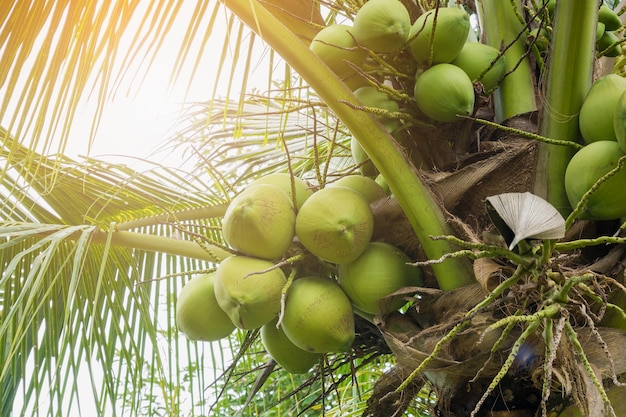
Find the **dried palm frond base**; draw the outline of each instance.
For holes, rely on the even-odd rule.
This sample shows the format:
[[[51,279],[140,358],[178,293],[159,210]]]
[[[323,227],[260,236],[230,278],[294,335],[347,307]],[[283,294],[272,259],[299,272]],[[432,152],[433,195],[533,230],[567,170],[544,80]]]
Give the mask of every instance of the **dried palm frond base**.
[[[555,260],[537,273],[514,273],[511,265],[490,259],[483,260],[477,274],[486,276],[476,284],[453,291],[445,292],[424,288],[404,289],[401,293],[413,302],[412,307],[403,314],[396,312],[374,319],[384,339],[396,358],[397,366],[378,382],[365,416],[371,417],[401,415],[411,397],[427,382],[436,393],[438,416],[522,416],[549,415],[549,411],[561,411],[569,402],[582,412],[562,415],[626,415],[621,402],[614,399],[623,391],[621,376],[626,373],[626,323],[619,309],[606,307],[613,301],[621,303],[625,297],[623,282],[608,278],[605,273],[623,277],[623,247],[616,246],[590,267],[579,269],[565,265],[575,265],[581,258],[573,256]],[[497,286],[516,274],[518,278],[503,290]]]

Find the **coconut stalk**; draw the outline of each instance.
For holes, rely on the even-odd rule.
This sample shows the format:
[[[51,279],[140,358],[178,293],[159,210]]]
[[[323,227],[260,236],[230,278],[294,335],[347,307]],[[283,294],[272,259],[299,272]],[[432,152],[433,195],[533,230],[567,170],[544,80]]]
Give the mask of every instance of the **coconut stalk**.
[[[597,0],[581,0],[576,3],[576,8],[561,4],[566,7],[560,7],[558,1],[554,14],[554,23],[546,82],[545,104],[542,111],[540,121],[540,132],[542,136],[576,142],[580,142],[578,115],[585,97],[592,83],[593,67],[595,56],[595,45],[598,5]],[[564,176],[567,165],[576,149],[572,147],[539,143],[534,189],[535,194],[542,196],[560,211],[566,217],[571,211],[564,184]]]
[[[251,28],[295,69],[342,121],[357,139],[385,179],[406,214],[427,257],[431,259],[438,259],[454,250],[452,244],[444,240],[433,240],[431,236],[451,235],[452,231],[448,226],[443,212],[436,199],[395,141],[380,123],[367,113],[354,110],[359,104],[357,99],[349,88],[290,30],[256,0],[222,0],[225,5]],[[432,269],[441,289],[450,290],[475,282],[469,264],[466,260],[454,258],[433,265]]]
[[[518,16],[522,9],[518,0],[476,0],[476,7],[486,44],[499,49],[506,48],[504,52],[505,62],[505,76],[500,85],[494,92],[494,104],[496,121],[501,122],[516,116],[537,110],[535,98],[535,85],[526,47],[525,25]]]

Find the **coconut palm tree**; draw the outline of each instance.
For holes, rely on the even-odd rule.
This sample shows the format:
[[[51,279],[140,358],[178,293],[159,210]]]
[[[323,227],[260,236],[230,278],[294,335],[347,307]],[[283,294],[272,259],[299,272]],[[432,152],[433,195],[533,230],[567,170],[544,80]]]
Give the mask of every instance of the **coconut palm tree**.
[[[227,98],[216,93],[188,109],[177,134],[163,149],[183,152],[197,162],[180,170],[152,162],[140,171],[122,163],[91,158],[75,159],[62,155],[80,97],[94,89],[99,109],[136,63],[150,62],[181,11],[177,3],[18,2],[1,6],[3,115],[1,188],[3,197],[0,250],[0,402],[2,415],[37,413],[56,415],[93,406],[102,415],[220,415],[236,411],[249,415],[416,415],[431,406],[444,415],[484,415],[499,409],[522,415],[560,411],[570,403],[585,414],[620,413],[621,376],[624,372],[623,227],[618,219],[579,220],[593,192],[572,208],[563,178],[572,155],[582,147],[577,116],[592,83],[602,71],[620,73],[623,63],[618,57],[611,68],[597,46],[598,2],[586,0],[565,8],[564,2],[480,0],[452,5],[475,17],[477,38],[497,49],[506,66],[494,93],[484,93],[478,80],[472,114],[439,124],[425,115],[412,98],[418,66],[406,47],[379,54],[357,45],[367,56],[365,67],[352,67],[354,80],[343,80],[308,47],[322,27],[352,21],[363,2],[271,1],[232,0],[197,4],[172,70],[175,77],[184,62],[198,62],[190,54],[216,34],[220,22],[227,22],[226,38],[216,63],[215,85],[227,83]],[[287,172],[321,187],[339,177],[366,170],[353,160],[350,143],[355,140],[394,194],[371,204],[375,224],[372,239],[391,243],[404,250],[424,273],[424,286],[402,288],[397,294],[410,301],[402,311],[355,315],[356,338],[351,351],[326,356],[310,375],[287,376],[264,352],[257,331],[238,331],[226,340],[210,343],[191,342],[178,332],[175,320],[176,295],[191,276],[212,271],[234,251],[225,245],[220,226],[229,203],[249,182],[271,172]],[[400,103],[399,112],[365,107],[352,90],[361,85],[374,86]],[[247,91],[248,75],[259,50],[267,54],[268,82],[266,91]],[[402,1],[413,22],[441,2]],[[140,21],[127,52],[121,48],[121,35],[135,15]],[[529,36],[534,28],[550,30],[549,49],[542,50],[539,37]],[[593,185],[594,191],[619,173],[626,157],[620,157],[615,168]],[[388,130],[383,120],[398,121],[399,128]],[[241,88],[232,87],[242,69]]]

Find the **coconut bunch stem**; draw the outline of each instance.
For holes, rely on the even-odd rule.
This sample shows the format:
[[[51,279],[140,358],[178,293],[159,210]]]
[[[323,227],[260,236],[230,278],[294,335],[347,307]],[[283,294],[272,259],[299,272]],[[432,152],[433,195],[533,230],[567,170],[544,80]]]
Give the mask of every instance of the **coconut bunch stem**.
[[[485,35],[487,44],[499,49],[504,45],[505,69],[505,76],[500,86],[494,93],[494,104],[496,115],[496,121],[501,122],[515,116],[535,111],[537,108],[534,93],[534,82],[525,44],[525,34],[524,24],[519,18],[517,13],[521,8],[518,0],[477,0],[476,4],[481,26]]]
[[[583,102],[592,82],[598,2],[594,0],[581,0],[576,7],[556,7],[555,12],[555,22],[553,30],[546,83],[545,103],[540,122],[540,133],[547,137],[575,142],[579,142],[579,127],[578,116]],[[573,148],[541,143],[539,146],[534,189],[535,193],[544,197],[566,217],[571,209],[565,191],[563,179],[568,162],[575,152]]]
[[[299,39],[278,19],[256,1],[234,0],[223,3],[255,31],[301,75],[352,132],[386,180],[405,212],[428,258],[437,259],[454,249],[448,241],[432,241],[429,236],[450,235],[451,231],[446,223],[444,213],[428,186],[422,180],[419,174],[395,141],[387,132],[371,115],[353,110],[358,104],[357,99],[345,84]],[[440,288],[447,290],[463,286],[475,282],[469,262],[464,259],[450,259],[432,267]]]

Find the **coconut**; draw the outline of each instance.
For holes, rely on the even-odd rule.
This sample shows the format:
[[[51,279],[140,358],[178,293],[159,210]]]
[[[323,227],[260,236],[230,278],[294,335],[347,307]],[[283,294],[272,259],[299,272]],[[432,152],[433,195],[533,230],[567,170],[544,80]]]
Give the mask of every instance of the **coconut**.
[[[470,115],[473,111],[475,96],[472,82],[466,73],[460,68],[451,64],[437,64],[417,75],[414,91],[414,95],[419,108],[427,117],[440,122],[452,122],[458,120],[457,115]]]
[[[287,173],[271,173],[255,180],[249,185],[264,184],[268,184],[276,186],[289,196],[293,204],[292,189],[292,183],[295,190],[296,200],[296,208],[299,209],[309,196],[313,194],[312,190],[306,182],[300,178],[294,177]]]
[[[613,10],[604,4],[600,6],[598,13],[598,22],[603,23],[605,27],[605,31],[614,31],[620,29],[622,25],[619,15]]]
[[[303,246],[313,254],[323,260],[333,263],[339,264],[352,262],[364,251],[372,236],[374,224],[373,214],[368,203],[359,193],[345,187],[327,187],[316,192],[303,204],[296,218],[296,235]]]
[[[287,194],[277,187],[269,184],[257,184],[248,187],[231,201],[223,217],[222,230],[224,240],[233,248],[248,255],[265,259],[274,259],[282,257],[293,241],[295,221],[295,213],[291,199]]]
[[[609,74],[599,78],[593,83],[586,96],[581,107],[579,118],[579,125],[580,131],[586,143],[590,143],[602,140],[617,140],[613,126],[613,117],[618,100],[623,92],[626,91],[626,79],[616,74]]]
[[[614,141],[598,141],[587,145],[578,151],[571,159],[566,169],[565,176],[565,185],[566,193],[572,207],[574,209],[586,192],[603,176],[616,167],[619,159],[625,154],[620,145]],[[606,220],[617,219],[626,215],[626,169],[622,169],[597,188],[586,202],[581,218],[596,220]]]
[[[374,176],[378,174],[378,170],[369,157],[356,138],[352,136],[350,145],[351,149],[351,154],[355,164],[359,165],[359,170],[363,175],[368,176]]]
[[[607,51],[602,55],[608,57],[618,57],[621,53],[620,39],[613,32],[609,31],[605,31],[599,39],[597,39],[596,48],[599,53],[604,52],[606,49]]]
[[[338,186],[348,188],[358,192],[369,204],[382,198],[386,198],[387,194],[380,184],[373,179],[362,175],[353,174],[355,175],[347,175],[332,183],[328,184],[329,187],[333,187]]]
[[[280,309],[281,292],[286,282],[286,277],[280,268],[276,268],[274,264],[266,260],[244,256],[230,256],[221,262],[216,271],[214,289],[216,299],[221,308],[225,311],[236,326],[243,329],[257,329],[277,316]]]
[[[497,48],[477,42],[467,42],[457,56],[451,63],[464,70],[465,72],[473,82],[481,81],[485,93],[489,93],[497,87],[505,72],[505,61],[503,56],[499,56],[500,52]],[[491,68],[478,81],[478,77],[491,66]]]
[[[210,273],[196,276],[187,282],[178,294],[176,306],[176,322],[179,329],[190,339],[196,341],[215,341],[229,336],[236,327],[228,316],[221,308],[217,302],[214,291],[214,273]]]
[[[277,327],[277,318],[261,327],[260,334],[263,345],[270,356],[281,366],[290,373],[299,374],[305,373],[311,369],[320,360],[321,354],[304,350],[296,346],[285,334],[281,326]]]
[[[400,308],[406,302],[401,299],[397,299],[387,305],[381,299],[406,286],[418,286],[423,284],[422,269],[406,264],[412,261],[404,252],[392,245],[381,242],[371,242],[363,254],[352,263],[339,265],[338,282],[350,299],[355,307],[364,312],[374,314],[380,312],[383,307],[390,311],[394,311]]]
[[[368,0],[358,11],[354,18],[353,25],[353,32],[356,40],[363,46],[373,51],[383,53],[393,51],[400,48],[404,45],[408,38],[411,26],[411,22],[409,13],[405,6],[398,0]]]
[[[310,50],[316,54],[332,70],[341,78],[348,78],[355,75],[355,71],[345,62],[348,61],[357,66],[362,64],[367,56],[367,50],[359,48],[352,34],[352,27],[342,24],[334,24],[326,27],[319,31],[310,44]]]
[[[619,144],[620,144],[623,151],[626,152],[626,91],[621,94],[618,100],[614,111],[613,120],[614,133]]]
[[[448,63],[454,60],[463,47],[468,37],[470,26],[469,16],[463,9],[452,7],[444,7],[431,10],[419,16],[413,24],[409,36],[409,44],[412,55],[421,66],[427,67],[434,64],[443,63]],[[434,23],[436,18],[436,26]]]
[[[392,99],[384,92],[372,86],[364,86],[354,91],[355,96],[359,99],[364,106],[380,109],[390,112],[399,112],[399,106],[397,102]],[[389,118],[379,115],[378,117],[381,122],[388,132],[393,132],[399,127],[400,123],[398,119]]]
[[[296,346],[307,351],[319,353],[342,352],[349,350],[355,338],[354,317],[350,300],[338,284],[328,278],[309,276],[296,279],[289,289],[286,302],[282,324],[283,330],[287,336]]]

